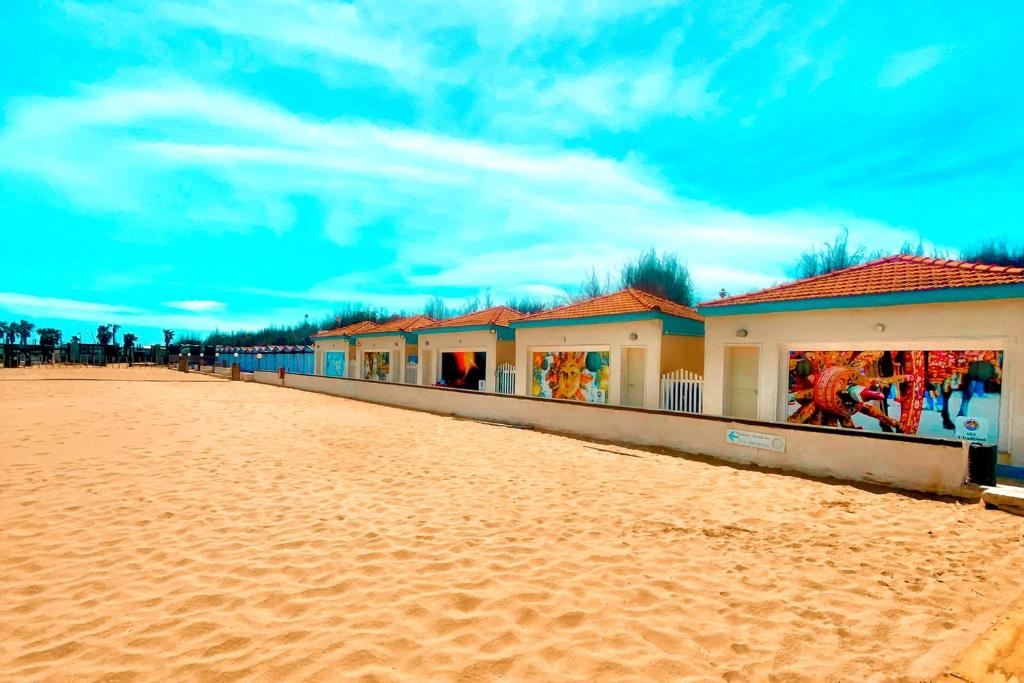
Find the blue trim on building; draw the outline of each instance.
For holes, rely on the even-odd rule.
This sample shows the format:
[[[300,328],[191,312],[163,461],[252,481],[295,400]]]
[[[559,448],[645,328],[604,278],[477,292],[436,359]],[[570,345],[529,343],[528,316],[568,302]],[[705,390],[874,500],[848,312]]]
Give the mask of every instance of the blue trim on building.
[[[323,341],[351,340],[351,338],[347,336],[343,335],[338,335],[336,336],[323,336],[317,337],[312,340],[315,345],[316,342]]]
[[[351,335],[351,339],[355,340],[356,339],[378,337],[402,337],[408,343],[417,344],[418,332],[392,331],[388,331],[386,332],[370,332]]]
[[[541,327],[556,327],[599,324],[618,323],[646,320],[661,320],[663,334],[667,334],[691,336],[704,336],[704,323],[699,321],[668,314],[660,311],[644,311],[644,312],[594,316],[579,318],[511,321],[510,326],[514,328]]]
[[[857,308],[957,302],[984,300],[1024,298],[1024,284],[1007,284],[970,287],[860,295],[752,303],[715,306],[698,306],[698,312],[707,317],[717,316],[769,313],[844,308]]]
[[[505,326],[489,324],[487,325],[467,325],[447,327],[441,327],[419,330],[418,334],[423,335],[440,334],[459,333],[481,331],[496,331],[496,339],[507,341],[515,339],[515,331]]]
[[[644,311],[646,312],[612,315],[606,315],[577,318],[530,320],[511,321],[509,325],[514,328],[541,327],[556,327],[582,325],[616,323],[658,318],[658,313],[654,311]]]
[[[1024,467],[1000,464],[996,464],[996,472],[998,476],[1024,480]]]
[[[703,322],[676,316],[661,314],[663,330],[663,334],[669,335],[686,336],[694,336],[703,337],[705,333],[705,326]]]

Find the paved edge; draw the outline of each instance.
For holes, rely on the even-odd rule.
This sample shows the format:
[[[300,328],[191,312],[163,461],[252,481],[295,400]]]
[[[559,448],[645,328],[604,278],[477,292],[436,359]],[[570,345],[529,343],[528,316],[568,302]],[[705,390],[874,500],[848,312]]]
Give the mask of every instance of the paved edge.
[[[966,651],[936,679],[936,683],[982,683],[1024,680],[1024,593],[997,619],[992,626],[968,647]]]

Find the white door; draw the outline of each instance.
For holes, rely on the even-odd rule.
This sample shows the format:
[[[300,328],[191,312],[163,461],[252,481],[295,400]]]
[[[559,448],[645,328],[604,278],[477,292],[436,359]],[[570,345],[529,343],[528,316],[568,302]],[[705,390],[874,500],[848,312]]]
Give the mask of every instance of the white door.
[[[644,403],[645,383],[645,349],[641,347],[624,347],[622,351],[623,361],[623,383],[620,403],[625,406],[638,407],[643,407]]]
[[[748,419],[758,419],[759,355],[759,348],[755,346],[726,346],[725,351],[725,361],[724,376],[726,382],[723,411],[726,416]]]

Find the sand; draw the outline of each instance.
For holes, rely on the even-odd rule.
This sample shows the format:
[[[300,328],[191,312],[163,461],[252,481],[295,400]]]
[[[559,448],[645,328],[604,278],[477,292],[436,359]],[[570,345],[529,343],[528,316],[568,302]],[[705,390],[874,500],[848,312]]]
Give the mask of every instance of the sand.
[[[140,368],[115,370],[35,369],[0,371],[0,680],[496,680],[924,680],[937,675],[1012,603],[1022,590],[1024,519],[972,505],[814,480],[385,407],[274,387]]]

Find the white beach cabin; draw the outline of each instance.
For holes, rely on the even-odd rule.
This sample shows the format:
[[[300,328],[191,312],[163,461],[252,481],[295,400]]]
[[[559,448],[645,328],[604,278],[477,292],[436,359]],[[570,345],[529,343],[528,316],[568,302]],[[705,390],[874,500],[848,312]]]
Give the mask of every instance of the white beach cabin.
[[[1024,269],[921,257],[899,255],[752,293],[705,302],[698,309],[705,317],[705,410],[707,414],[974,441],[997,445],[1003,472],[1024,477],[1024,374],[1019,367],[1024,344]]]
[[[516,341],[516,394],[529,396],[658,409],[663,401],[662,376],[677,370],[699,375],[703,368],[703,319],[692,308],[633,289],[625,290],[545,311],[511,321]]]
[[[444,386],[464,389],[514,394],[515,332],[509,326],[510,321],[523,317],[521,313],[506,306],[498,306],[438,322],[419,329],[419,349],[418,384]]]

